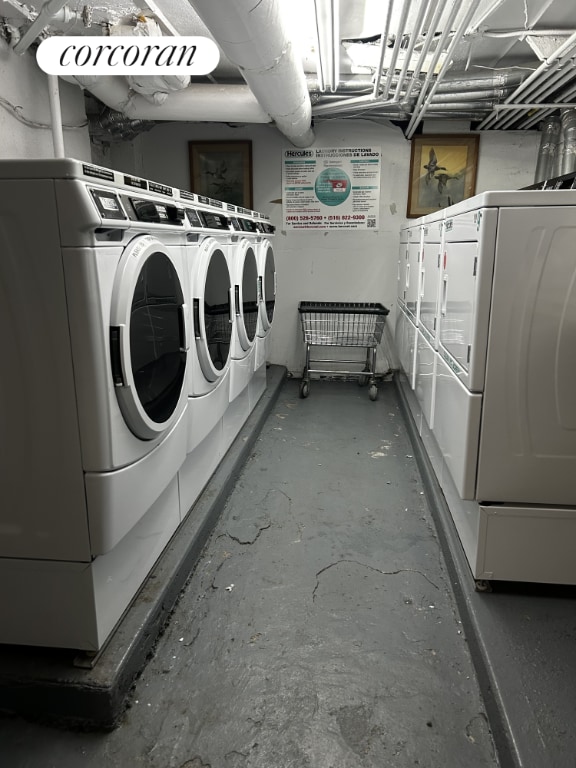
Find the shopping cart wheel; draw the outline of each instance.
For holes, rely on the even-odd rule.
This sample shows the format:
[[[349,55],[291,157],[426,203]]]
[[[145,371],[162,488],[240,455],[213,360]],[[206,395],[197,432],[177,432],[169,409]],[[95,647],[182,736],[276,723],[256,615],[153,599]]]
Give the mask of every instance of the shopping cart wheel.
[[[300,385],[299,392],[300,399],[301,398],[307,398],[309,394],[309,382],[303,380]]]
[[[372,384],[369,389],[369,397],[371,401],[376,401],[378,397],[378,389],[376,385]]]

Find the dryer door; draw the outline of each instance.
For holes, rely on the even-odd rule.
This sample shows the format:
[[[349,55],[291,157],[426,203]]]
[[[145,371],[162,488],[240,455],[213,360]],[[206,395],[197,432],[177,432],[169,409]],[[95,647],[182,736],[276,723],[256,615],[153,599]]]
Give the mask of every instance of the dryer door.
[[[153,439],[171,427],[181,413],[186,403],[184,384],[187,359],[187,346],[186,307],[181,279],[175,263],[161,242],[150,236],[141,236],[128,245],[119,264],[115,279],[111,305],[110,343],[112,375],[121,411],[131,431],[141,439]]]
[[[203,374],[207,381],[216,383],[228,368],[229,364],[233,317],[234,312],[231,301],[231,279],[228,264],[221,245],[211,238],[204,246],[204,252],[200,254],[200,259],[194,287],[194,330],[198,357]]]
[[[263,275],[259,276],[260,296],[259,295],[261,311],[260,316],[263,330],[268,331],[272,324],[275,306],[276,286],[276,276],[274,256],[272,245],[267,241],[263,244],[264,254],[264,266]]]
[[[252,345],[256,335],[258,315],[258,273],[255,253],[252,245],[248,245],[245,249],[242,267],[242,283],[235,286],[235,309],[238,338],[243,351],[248,351]]]

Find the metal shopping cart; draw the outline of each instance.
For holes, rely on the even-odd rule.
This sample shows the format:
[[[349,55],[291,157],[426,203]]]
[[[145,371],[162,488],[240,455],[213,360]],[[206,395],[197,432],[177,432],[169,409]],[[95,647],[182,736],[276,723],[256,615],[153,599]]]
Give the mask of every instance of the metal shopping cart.
[[[359,385],[369,384],[369,396],[372,401],[377,400],[378,390],[375,382],[376,370],[376,349],[381,340],[386,316],[390,311],[380,303],[360,303],[314,302],[303,301],[299,303],[298,309],[300,314],[303,336],[306,347],[306,361],[300,386],[300,397],[305,398],[309,395],[310,381],[310,374],[322,374],[334,376],[343,376],[358,375]],[[323,346],[344,348],[351,347],[364,348],[366,352],[365,361],[359,360],[331,359],[324,358],[312,359],[311,355],[312,347]],[[362,370],[343,370],[326,368],[326,364],[351,365],[357,366],[365,363]],[[322,368],[311,367],[314,364],[323,364]]]

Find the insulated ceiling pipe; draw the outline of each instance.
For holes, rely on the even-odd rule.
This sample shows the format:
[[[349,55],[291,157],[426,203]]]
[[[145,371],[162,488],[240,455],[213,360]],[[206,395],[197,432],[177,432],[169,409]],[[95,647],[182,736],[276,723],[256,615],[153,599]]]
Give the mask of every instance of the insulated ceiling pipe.
[[[163,121],[225,122],[258,123],[269,123],[272,119],[260,106],[248,86],[232,85],[193,84],[180,91],[169,94],[162,105],[153,104],[142,96],[131,91],[125,78],[116,76],[87,77],[64,77],[68,82],[72,82],[88,90],[110,108],[121,112],[130,118]]]
[[[282,14],[280,0],[188,0],[194,8],[230,61],[236,65],[262,108],[272,119],[278,128],[295,146],[306,147],[313,143],[314,135],[311,126],[311,103],[301,59],[295,52]]]

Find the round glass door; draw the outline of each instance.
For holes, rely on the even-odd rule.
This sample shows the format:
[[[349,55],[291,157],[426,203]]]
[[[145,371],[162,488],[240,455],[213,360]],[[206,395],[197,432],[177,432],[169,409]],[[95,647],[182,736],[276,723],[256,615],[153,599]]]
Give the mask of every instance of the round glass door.
[[[134,434],[143,439],[152,439],[168,429],[180,413],[185,402],[184,385],[187,361],[187,343],[186,310],[181,282],[175,265],[164,246],[152,236],[141,236],[126,248],[117,270],[111,302],[110,350],[112,377],[120,408],[128,426]]]
[[[215,250],[212,254],[207,268],[204,293],[204,315],[205,337],[211,362],[216,371],[224,370],[230,354],[231,335],[232,331],[230,297],[231,280],[226,258],[221,250]]]
[[[264,276],[264,296],[266,315],[269,325],[271,325],[273,320],[275,305],[276,279],[274,256],[272,246],[269,245],[266,252]]]
[[[168,421],[178,404],[183,385],[186,365],[186,350],[183,342],[182,309],[184,302],[180,281],[174,265],[164,253],[152,253],[144,264],[138,277],[132,301],[130,316],[130,340],[132,373],[137,394],[145,412],[153,422],[162,423]]]
[[[244,327],[247,339],[249,343],[253,342],[256,334],[258,314],[258,273],[256,259],[253,248],[251,247],[246,250],[243,268],[242,279],[242,314]]]

